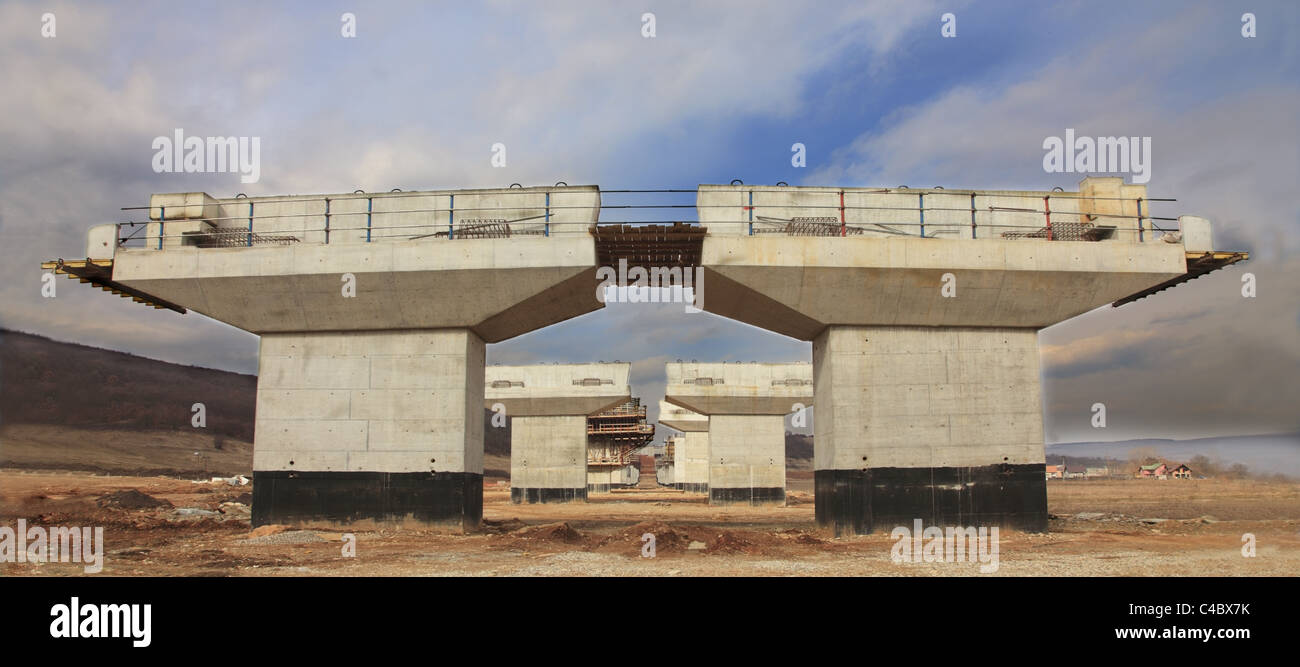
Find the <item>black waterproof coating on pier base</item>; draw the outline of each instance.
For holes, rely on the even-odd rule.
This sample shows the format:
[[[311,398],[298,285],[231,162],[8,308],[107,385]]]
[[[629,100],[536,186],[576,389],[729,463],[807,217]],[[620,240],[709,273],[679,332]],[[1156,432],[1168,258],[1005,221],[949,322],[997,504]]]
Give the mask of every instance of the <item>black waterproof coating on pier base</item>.
[[[729,488],[709,487],[710,504],[715,505],[742,504],[758,505],[775,504],[785,504],[785,489],[780,487],[740,488]]]
[[[252,525],[293,524],[316,521],[344,524],[360,521],[393,522],[412,521],[471,530],[482,522],[483,476],[479,473],[449,472],[414,472],[410,473],[322,471],[253,471]]]
[[[872,468],[864,470],[815,470],[815,511],[818,526],[833,528],[836,535],[887,532],[898,526],[911,527],[917,518],[926,526],[1003,527],[1032,532],[1046,532],[1048,525],[1044,463],[956,467]]]
[[[587,488],[511,488],[511,501],[516,504],[527,503],[550,503],[585,502],[587,498]]]

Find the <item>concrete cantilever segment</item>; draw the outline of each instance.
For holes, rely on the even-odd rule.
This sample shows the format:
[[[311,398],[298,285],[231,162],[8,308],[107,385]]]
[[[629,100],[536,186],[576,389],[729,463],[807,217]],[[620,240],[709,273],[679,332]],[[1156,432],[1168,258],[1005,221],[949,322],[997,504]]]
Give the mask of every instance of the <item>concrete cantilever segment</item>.
[[[700,186],[698,199],[701,222],[709,229],[701,252],[708,288],[703,309],[814,343],[813,363],[818,407],[814,427],[817,522],[837,532],[868,533],[921,519],[928,525],[1000,525],[1042,531],[1047,521],[1036,331],[1185,273],[1185,245],[1155,240],[1138,197],[1145,197],[1145,186],[1126,185],[1118,178],[1089,178],[1077,193],[799,188],[752,188],[747,186]],[[747,219],[790,220],[799,215],[833,215],[836,238],[746,233]],[[1109,237],[1099,242],[1055,242],[1042,238],[1044,221],[1114,227]],[[907,213],[919,200],[942,210]],[[945,297],[944,284],[954,285],[956,297]],[[1003,237],[1005,229],[1029,238]],[[1041,213],[1050,196],[1051,217]]]
[[[672,480],[663,480],[665,484],[692,493],[709,493],[709,420],[707,416],[668,402],[661,399],[659,406],[659,423],[683,434],[675,441]]]
[[[630,363],[595,363],[516,366],[491,366],[486,369],[485,406],[494,410],[502,408],[512,420],[511,467],[511,499],[516,503],[585,501],[587,497],[587,416],[630,400]]]
[[[785,500],[785,443],[784,415],[813,405],[813,369],[809,363],[764,364],[752,363],[667,363],[667,385],[665,402],[708,416],[708,490],[711,504],[783,504]],[[673,424],[687,425],[690,421],[674,416]]]
[[[595,186],[549,188],[220,199],[197,193],[154,196],[145,248],[114,248],[112,279],[262,336],[255,439],[253,523],[414,522],[466,529],[481,523],[485,345],[601,308],[594,292],[597,253],[586,227],[598,218],[599,194]],[[530,220],[506,229],[481,219]]]

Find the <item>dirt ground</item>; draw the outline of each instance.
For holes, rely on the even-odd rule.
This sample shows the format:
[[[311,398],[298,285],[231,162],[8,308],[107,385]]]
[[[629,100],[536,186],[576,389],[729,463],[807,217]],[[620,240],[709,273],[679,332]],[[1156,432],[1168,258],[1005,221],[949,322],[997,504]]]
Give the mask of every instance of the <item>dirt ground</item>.
[[[997,572],[982,575],[978,563],[898,563],[889,557],[896,541],[886,533],[837,539],[816,529],[809,481],[792,477],[789,506],[772,508],[711,507],[703,496],[669,491],[593,494],[586,504],[513,505],[503,481],[486,481],[483,530],[457,536],[416,529],[355,530],[355,557],[344,556],[344,534],[337,528],[250,527],[246,513],[252,487],[163,477],[110,476],[68,472],[4,469],[0,471],[0,526],[14,527],[21,517],[31,526],[104,526],[104,574],[122,576],[322,576],[345,575],[493,576],[721,576],[744,575],[996,576],[1223,575],[1293,576],[1300,571],[1300,484],[1217,480],[1173,481],[1062,481],[1049,483],[1050,533],[999,532]],[[82,564],[0,562],[0,576],[82,575]],[[1241,555],[1245,533],[1255,535],[1256,557]],[[644,533],[655,535],[655,557],[642,557]]]

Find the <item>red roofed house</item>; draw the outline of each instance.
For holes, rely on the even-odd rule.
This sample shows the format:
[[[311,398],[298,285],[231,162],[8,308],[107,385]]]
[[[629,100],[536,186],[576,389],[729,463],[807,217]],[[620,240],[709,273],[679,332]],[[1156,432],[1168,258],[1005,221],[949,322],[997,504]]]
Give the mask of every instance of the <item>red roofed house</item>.
[[[1162,478],[1168,473],[1168,467],[1163,463],[1155,463],[1141,466],[1135,475],[1140,478]]]

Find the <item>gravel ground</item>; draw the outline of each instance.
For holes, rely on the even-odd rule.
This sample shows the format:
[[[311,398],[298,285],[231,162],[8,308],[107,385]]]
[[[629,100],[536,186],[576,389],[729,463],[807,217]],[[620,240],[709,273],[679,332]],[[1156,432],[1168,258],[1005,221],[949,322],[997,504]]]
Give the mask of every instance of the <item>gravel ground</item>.
[[[982,572],[978,562],[893,562],[890,555],[898,542],[887,534],[834,538],[815,527],[811,494],[792,492],[793,506],[773,508],[713,507],[702,497],[679,493],[593,494],[589,503],[554,505],[512,505],[506,489],[491,487],[485,494],[483,531],[455,536],[411,527],[342,531],[336,527],[261,527],[256,533],[237,512],[182,518],[166,506],[130,509],[95,502],[104,495],[134,490],[176,506],[216,511],[250,490],[157,477],[113,477],[78,474],[0,471],[0,525],[12,525],[21,516],[31,525],[104,526],[106,539],[104,574],[116,576],[579,576],[1293,576],[1300,571],[1300,485],[1275,483],[1130,481],[1049,485],[1050,530],[1045,535],[1000,531],[996,572]],[[75,564],[0,563],[0,575],[80,575],[83,569]],[[643,534],[656,534],[656,557],[642,558]],[[1255,557],[1243,557],[1243,535],[1254,535]],[[355,558],[342,553],[348,535],[355,536]]]

